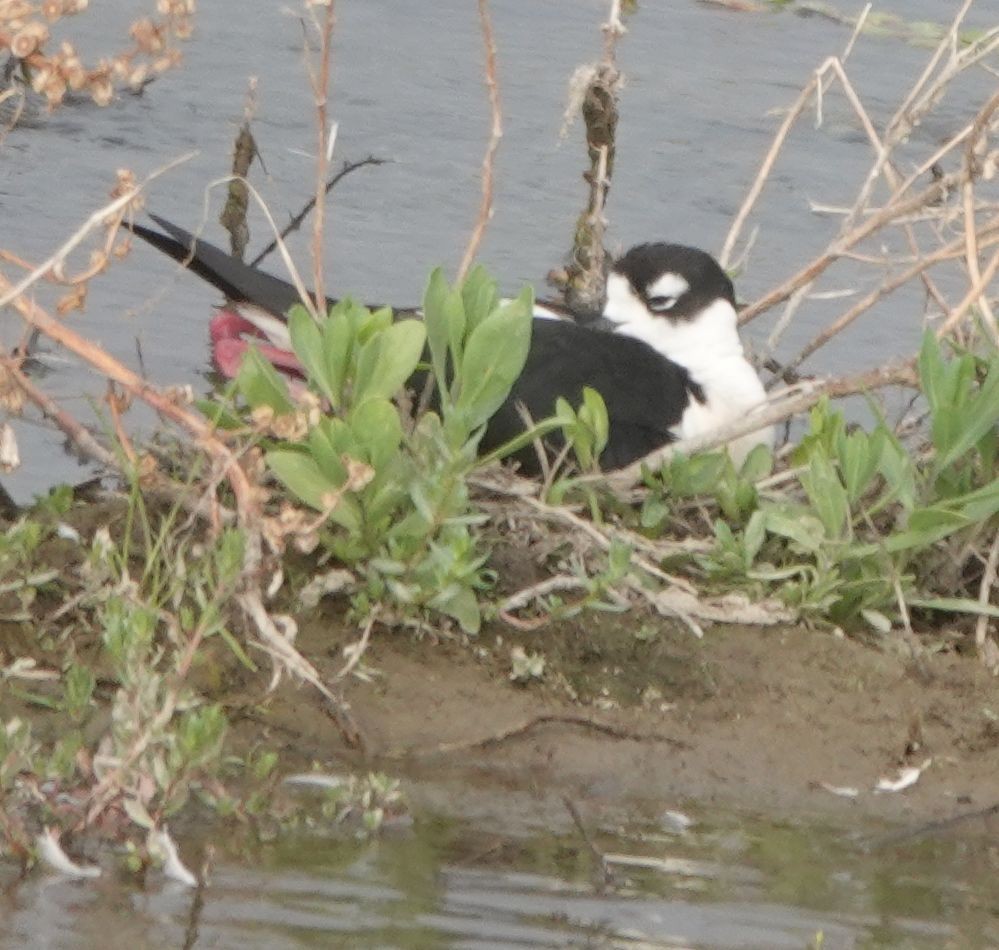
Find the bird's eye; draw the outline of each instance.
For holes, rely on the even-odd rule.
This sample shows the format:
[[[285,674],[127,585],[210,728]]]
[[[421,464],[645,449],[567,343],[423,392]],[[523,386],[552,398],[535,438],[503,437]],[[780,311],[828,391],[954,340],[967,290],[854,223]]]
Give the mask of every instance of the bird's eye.
[[[677,300],[676,296],[653,296],[648,299],[648,308],[654,312],[666,312],[673,308]]]

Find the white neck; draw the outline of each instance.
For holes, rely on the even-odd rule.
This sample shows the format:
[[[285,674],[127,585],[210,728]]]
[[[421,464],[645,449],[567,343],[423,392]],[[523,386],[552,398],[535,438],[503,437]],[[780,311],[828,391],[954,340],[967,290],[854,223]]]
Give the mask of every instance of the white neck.
[[[642,308],[642,317],[618,323],[618,332],[640,339],[674,362],[684,366],[695,380],[705,386],[715,379],[723,379],[734,363],[745,362],[744,351],[736,327],[736,312],[726,299],[717,299],[692,320],[671,321],[668,317],[652,317]]]
[[[739,417],[765,399],[765,391],[755,370],[746,358],[738,333],[736,311],[727,299],[719,298],[691,319],[671,320],[667,314],[653,314],[637,296],[623,275],[611,274],[608,280],[605,318],[616,324],[618,332],[640,339],[668,359],[684,367],[704,392],[705,405],[690,405],[677,432],[680,438],[696,435]],[[773,430],[768,428],[730,444],[730,452],[738,463],[757,442],[772,444]]]

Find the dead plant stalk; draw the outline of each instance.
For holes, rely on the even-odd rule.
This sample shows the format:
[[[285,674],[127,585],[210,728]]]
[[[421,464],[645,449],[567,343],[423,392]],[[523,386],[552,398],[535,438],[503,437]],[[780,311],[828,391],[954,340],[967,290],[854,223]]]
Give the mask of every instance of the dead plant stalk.
[[[487,0],[478,0],[478,9],[482,36],[485,49],[485,80],[488,92],[491,117],[490,135],[482,163],[482,178],[480,206],[471,236],[461,261],[456,278],[457,284],[464,280],[477,254],[487,226],[493,215],[493,187],[495,158],[502,136],[502,112],[496,70],[496,45]]]
[[[326,0],[321,23],[316,24],[321,39],[318,74],[310,66],[309,70],[316,108],[317,130],[317,147],[315,178],[315,209],[313,223],[313,275],[315,307],[319,313],[325,313],[326,307],[325,301],[323,255],[326,216],[325,205],[326,182],[335,134],[329,123],[329,112],[328,108],[332,49],[332,38],[336,21],[334,0]]]
[[[820,124],[823,97],[830,83],[837,82],[874,151],[874,160],[835,237],[821,254],[742,311],[738,321],[743,325],[778,304],[791,301],[771,334],[772,346],[788,326],[796,308],[817,278],[842,257],[856,257],[858,245],[890,226],[902,226],[912,254],[913,264],[896,276],[883,279],[880,287],[869,293],[833,321],[800,352],[785,363],[784,371],[794,368],[894,290],[918,277],[944,317],[940,333],[954,332],[971,306],[978,305],[992,339],[999,342],[986,290],[996,272],[994,260],[982,266],[978,255],[994,241],[995,215],[988,216],[982,226],[976,220],[975,182],[982,176],[985,164],[976,155],[999,110],[999,93],[991,96],[971,123],[956,134],[907,178],[894,167],[894,152],[960,74],[999,48],[999,27],[988,31],[963,47],[958,41],[961,24],[972,0],[965,0],[923,71],[879,135],[843,66],[863,19],[857,21],[854,35],[842,58],[828,58],[810,78],[782,122],[727,235],[720,255],[723,263],[729,262],[740,234],[763,191],[794,126],[814,98]],[[965,259],[971,287],[956,306],[950,306],[932,279],[931,266],[962,255]],[[958,213],[963,217],[962,238],[927,253],[920,248],[913,228],[914,216],[945,222]],[[963,149],[959,169],[939,176],[936,181],[913,194],[913,187],[925,173],[959,149]],[[878,209],[869,208],[874,186],[882,179],[891,193]],[[956,188],[961,198],[959,209],[948,203],[947,198]]]

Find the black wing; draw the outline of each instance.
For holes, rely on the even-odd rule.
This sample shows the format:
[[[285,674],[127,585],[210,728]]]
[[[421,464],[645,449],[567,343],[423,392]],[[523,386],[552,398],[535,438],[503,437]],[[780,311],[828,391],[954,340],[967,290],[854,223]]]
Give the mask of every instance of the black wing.
[[[133,233],[182,264],[217,288],[230,300],[237,303],[251,303],[278,317],[283,317],[291,306],[300,302],[300,296],[292,284],[265,272],[249,266],[216,246],[195,237],[187,231],[156,215],[149,215],[166,234],[138,224],[133,225]],[[328,304],[332,305],[336,301],[328,297]]]
[[[528,360],[509,397],[489,423],[479,451],[488,452],[521,433],[526,428],[517,407],[522,404],[535,422],[553,414],[558,396],[565,397],[575,408],[581,403],[583,387],[596,389],[604,399],[609,416],[609,440],[600,462],[605,470],[622,467],[677,438],[671,428],[680,422],[690,400],[702,398],[699,387],[691,380],[687,370],[667,359],[640,340],[559,321],[535,319]],[[530,446],[515,455],[525,473],[536,474],[540,468],[535,450]],[[555,433],[544,439],[549,452],[557,451],[562,445],[561,433]]]

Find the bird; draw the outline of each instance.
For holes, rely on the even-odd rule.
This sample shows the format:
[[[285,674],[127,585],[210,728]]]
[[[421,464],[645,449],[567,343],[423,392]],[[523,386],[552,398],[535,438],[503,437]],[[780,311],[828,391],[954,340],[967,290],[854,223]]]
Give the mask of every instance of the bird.
[[[587,386],[600,393],[606,406],[609,425],[608,441],[599,459],[603,471],[623,468],[673,441],[694,437],[741,418],[766,398],[762,382],[747,358],[738,334],[735,295],[731,280],[711,254],[692,246],[660,242],[635,245],[612,264],[607,279],[605,305],[599,314],[573,312],[562,305],[546,303],[536,305],[527,360],[507,399],[489,421],[479,444],[479,454],[488,454],[525,431],[525,416],[536,421],[552,415],[559,396],[578,406]],[[150,215],[160,231],[134,222],[133,233],[194,272],[224,294],[228,304],[217,312],[210,325],[214,364],[224,376],[233,377],[251,340],[276,368],[292,375],[302,370],[291,348],[285,313],[301,299],[294,285],[247,264],[159,216]],[[729,442],[726,448],[737,467],[758,444],[773,446],[773,429],[765,427]],[[523,475],[538,475],[544,469],[534,445],[514,454]],[[545,452],[552,458],[563,448],[559,432],[544,437]],[[398,316],[418,316],[418,308],[398,310]]]

